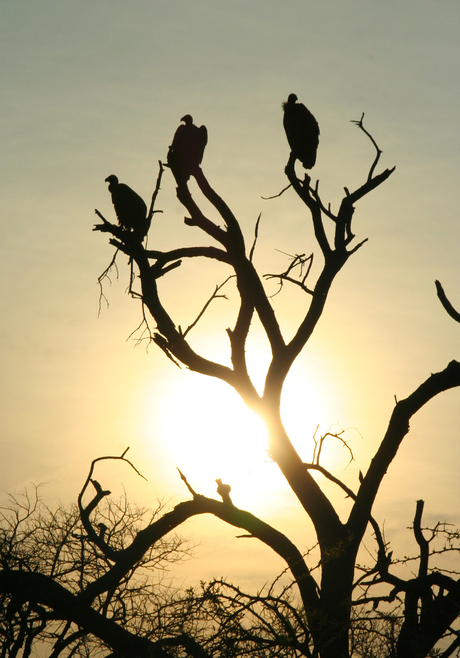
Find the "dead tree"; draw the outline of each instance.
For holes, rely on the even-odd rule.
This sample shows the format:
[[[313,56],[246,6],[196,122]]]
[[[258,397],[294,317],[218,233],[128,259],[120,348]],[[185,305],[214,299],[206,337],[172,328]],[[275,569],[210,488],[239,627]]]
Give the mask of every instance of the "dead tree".
[[[348,260],[365,243],[365,239],[355,243],[352,228],[353,215],[359,201],[386,181],[395,168],[375,173],[382,152],[365,128],[362,117],[356,123],[376,147],[376,156],[362,185],[351,191],[346,188],[337,214],[321,200],[318,183],[312,188],[310,177],[298,178],[291,157],[286,168],[287,178],[311,222],[322,257],[322,267],[317,279],[310,284],[302,283],[305,293],[305,313],[292,338],[286,341],[260,275],[246,249],[245,241],[239,222],[227,204],[210,184],[201,167],[197,167],[194,176],[202,195],[213,207],[218,219],[207,217],[191,194],[188,181],[178,180],[177,197],[186,210],[185,224],[200,229],[214,244],[200,247],[178,247],[171,251],[148,250],[106,221],[94,228],[113,234],[110,243],[126,255],[136,267],[140,282],[140,291],[136,295],[157,326],[151,337],[168,357],[194,371],[224,381],[237,391],[246,405],[257,412],[266,423],[269,435],[269,454],[276,463],[314,526],[321,553],[321,581],[316,584],[303,561],[289,558],[309,623],[311,642],[304,655],[319,655],[323,658],[347,658],[354,574],[357,552],[371,517],[373,504],[384,476],[409,428],[410,419],[423,406],[442,391],[460,385],[460,364],[453,361],[441,372],[430,375],[415,391],[396,403],[386,432],[367,471],[360,479],[348,519],[343,522],[328,498],[294,448],[285,430],[280,413],[280,402],[283,385],[291,367],[314,331],[322,314],[334,279]],[[228,266],[230,275],[235,277],[239,298],[239,307],[233,327],[227,329],[231,367],[210,359],[194,350],[180,327],[180,318],[174,318],[161,299],[157,282],[172,269],[185,266],[188,260],[197,258],[214,259]],[[267,367],[263,393],[259,394],[249,376],[246,359],[246,344],[254,315],[259,319],[271,348],[271,357]],[[227,503],[224,514],[221,507],[208,510],[227,522],[238,525],[241,512]],[[204,504],[196,496],[190,505]]]

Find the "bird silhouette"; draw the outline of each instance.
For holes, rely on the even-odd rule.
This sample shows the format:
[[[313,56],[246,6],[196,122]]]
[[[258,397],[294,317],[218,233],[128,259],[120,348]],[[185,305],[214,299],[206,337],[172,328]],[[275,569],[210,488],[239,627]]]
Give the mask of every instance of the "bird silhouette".
[[[291,148],[291,158],[298,159],[302,164],[305,169],[311,169],[315,164],[320,132],[318,124],[315,118],[305,105],[297,102],[298,98],[295,94],[290,94],[287,101],[282,104],[284,112],[283,123],[288,142]]]
[[[127,185],[123,183],[119,183],[117,176],[112,174],[104,180],[109,183],[108,188],[111,194],[113,204],[120,226],[124,229],[131,232],[142,241],[149,229],[149,222],[147,218],[147,207],[143,199],[133,190]]]
[[[199,127],[193,124],[193,117],[188,114],[181,118],[182,124],[177,128],[171,145],[168,152],[167,161],[178,183],[187,182],[192,174],[194,175],[202,161],[204,152],[208,139],[208,134],[205,126]]]
[[[221,478],[217,478],[215,481],[217,484],[217,492],[222,498],[223,502],[229,504],[233,505],[233,502],[231,500],[230,496],[231,486],[227,484],[223,483]]]

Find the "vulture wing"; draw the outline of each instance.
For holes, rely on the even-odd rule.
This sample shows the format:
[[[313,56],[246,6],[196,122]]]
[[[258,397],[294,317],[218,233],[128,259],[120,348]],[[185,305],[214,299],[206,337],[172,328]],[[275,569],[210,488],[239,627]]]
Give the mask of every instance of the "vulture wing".
[[[195,154],[196,166],[199,166],[201,164],[203,157],[205,148],[207,144],[208,139],[208,135],[207,128],[203,125],[197,129],[195,135]]]

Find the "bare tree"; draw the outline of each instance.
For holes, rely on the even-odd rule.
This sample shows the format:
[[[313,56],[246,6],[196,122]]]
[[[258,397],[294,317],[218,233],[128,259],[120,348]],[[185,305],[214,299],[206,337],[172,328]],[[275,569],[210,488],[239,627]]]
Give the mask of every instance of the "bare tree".
[[[281,417],[280,403],[283,386],[292,365],[306,345],[321,318],[333,281],[348,260],[367,240],[355,241],[351,223],[358,202],[386,181],[395,168],[376,173],[381,153],[373,137],[366,131],[362,118],[355,122],[377,150],[366,180],[355,190],[346,189],[337,213],[321,199],[318,182],[313,187],[309,175],[297,176],[294,158],[290,156],[284,173],[311,223],[322,260],[319,275],[312,280],[312,257],[296,257],[283,272],[267,275],[285,285],[293,283],[305,292],[304,315],[290,340],[286,340],[261,276],[253,264],[255,241],[248,253],[241,227],[235,215],[209,182],[200,165],[202,152],[186,173],[173,169],[177,184],[177,198],[186,210],[185,225],[198,228],[206,238],[206,245],[195,247],[178,246],[170,251],[148,249],[134,233],[112,223],[96,211],[102,222],[93,228],[110,234],[110,243],[118,250],[100,281],[101,285],[120,252],[127,255],[131,270],[129,292],[141,302],[143,319],[149,336],[171,360],[201,374],[224,381],[265,421],[269,436],[269,455],[277,464],[315,530],[321,559],[315,569],[289,538],[265,522],[232,503],[226,483],[218,482],[221,501],[201,496],[181,473],[191,497],[135,533],[128,545],[119,546],[103,526],[96,524],[93,516],[108,493],[93,477],[94,463],[79,498],[78,507],[86,542],[101,553],[107,568],[87,580],[82,572],[77,594],[35,572],[5,569],[0,574],[0,591],[9,595],[20,590],[25,601],[44,608],[55,618],[74,625],[111,648],[114,656],[180,656],[281,655],[329,658],[348,658],[351,650],[357,655],[372,655],[358,630],[389,639],[379,655],[425,657],[445,635],[454,632],[452,625],[460,612],[460,584],[452,573],[446,581],[437,572],[427,572],[426,541],[420,524],[421,510],[413,527],[420,551],[418,576],[407,581],[391,573],[392,555],[371,512],[382,480],[409,430],[410,419],[437,394],[460,385],[460,364],[452,360],[443,371],[431,375],[404,399],[396,402],[386,431],[366,472],[361,474],[354,491],[319,464],[319,456],[305,464],[290,442]],[[198,612],[204,608],[219,621],[223,640],[219,646],[216,636],[204,635],[199,613],[186,617],[195,627],[188,627],[185,618],[175,614],[177,628],[161,623],[150,633],[134,632],[106,613],[120,584],[129,580],[149,551],[187,519],[206,512],[262,541],[282,558],[298,592],[298,605],[284,591],[274,605],[271,590],[251,598],[229,584],[213,584],[200,607],[196,593],[182,601]],[[224,264],[236,282],[238,306],[233,326],[228,329],[230,367],[194,350],[188,336],[192,325],[183,331],[180,318],[174,318],[160,295],[158,280],[176,268],[184,268],[193,259],[210,259]],[[263,392],[259,394],[249,374],[246,359],[247,341],[255,316],[259,319],[271,349]],[[347,520],[342,520],[318,481],[311,474],[318,469],[353,501]],[[369,523],[377,543],[375,563],[356,578],[358,551]],[[209,219],[189,190],[192,176],[205,200],[211,204],[216,217]],[[164,170],[162,163],[147,219],[151,219]],[[404,600],[403,610],[379,612],[379,606]],[[243,633],[242,614],[252,617],[251,632]],[[197,323],[219,292],[219,287],[197,316]],[[89,504],[82,503],[89,490],[94,493]],[[392,587],[390,594],[378,590],[385,585]]]
[[[362,198],[384,183],[395,168],[376,173],[382,151],[363,124],[363,116],[355,124],[371,141],[377,151],[366,180],[355,191],[346,189],[337,214],[321,199],[318,183],[312,188],[310,176],[299,178],[295,170],[295,159],[290,156],[286,170],[288,181],[311,218],[317,243],[322,255],[323,264],[317,280],[307,285],[304,276],[300,284],[305,293],[305,314],[292,338],[286,341],[262,280],[252,261],[252,250],[247,254],[244,237],[239,223],[227,204],[212,187],[200,166],[195,167],[193,175],[203,196],[214,208],[223,226],[206,216],[190,192],[189,183],[177,176],[177,197],[186,210],[185,225],[199,227],[217,246],[182,247],[166,252],[146,249],[105,220],[94,229],[112,233],[111,244],[124,253],[136,264],[141,288],[136,295],[157,326],[151,338],[172,359],[199,373],[223,380],[237,391],[246,405],[257,412],[265,421],[269,434],[269,453],[280,469],[314,526],[321,554],[321,576],[318,584],[294,546],[283,554],[297,583],[311,633],[312,654],[327,658],[346,658],[349,654],[349,633],[352,603],[353,580],[358,550],[371,517],[374,502],[383,478],[409,429],[409,421],[417,411],[442,391],[460,385],[460,364],[453,361],[441,372],[433,374],[406,398],[396,403],[386,432],[366,473],[361,477],[348,518],[344,523],[319,484],[311,475],[312,466],[304,463],[294,448],[285,430],[280,413],[281,392],[288,372],[314,331],[323,311],[334,279],[348,260],[366,241],[353,242],[352,221],[356,206]],[[234,327],[227,329],[232,367],[212,360],[194,350],[180,327],[180,318],[174,320],[160,297],[157,280],[172,268],[183,267],[188,260],[195,258],[214,259],[226,264],[235,278],[240,301]],[[267,367],[263,394],[258,393],[249,375],[246,360],[246,344],[254,315],[258,316],[271,348],[271,357]],[[228,523],[242,524],[238,517],[246,513],[224,504],[222,512],[213,512]],[[267,538],[253,528],[252,533],[277,550],[279,543],[273,528],[268,531]],[[299,261],[278,276],[280,281],[289,281],[304,263]],[[438,638],[451,623],[446,616],[442,618]],[[381,546],[380,563],[387,561],[385,547]],[[423,623],[420,616],[416,624]]]
[[[91,486],[95,493],[87,506],[82,503],[83,490],[78,504],[66,508],[61,506],[53,510],[45,505],[37,488],[32,497],[27,492],[11,497],[8,506],[0,511],[0,654],[2,658],[27,657],[35,654],[41,645],[54,658],[61,655],[99,655],[106,645],[128,656],[140,647],[156,645],[146,639],[153,629],[159,629],[155,614],[170,601],[174,592],[165,578],[169,564],[190,557],[190,550],[178,535],[171,533],[146,548],[132,566],[125,569],[115,585],[90,599],[86,592],[110,570],[111,566],[132,542],[142,528],[153,524],[164,512],[161,503],[154,512],[128,503],[126,496],[117,501],[107,498],[110,492],[102,490],[94,479]],[[160,649],[154,655],[163,655]],[[166,623],[163,632],[168,632]]]
[[[229,505],[194,494],[203,503],[197,508],[181,502],[171,513],[160,507],[153,513],[128,504],[126,497],[114,502],[93,477],[98,461],[109,459],[127,460],[122,456],[95,459],[76,506],[50,510],[37,495],[12,496],[0,519],[0,645],[2,658],[40,654],[51,656],[108,656],[121,656],[232,657],[289,658],[316,655],[304,605],[296,593],[298,580],[285,578],[286,572],[256,593],[247,593],[237,586],[219,579],[185,591],[175,590],[163,576],[170,563],[188,556],[190,551],[177,536],[170,537],[172,527],[193,513],[214,512]],[[443,522],[430,529],[420,527],[423,502],[418,500],[413,529],[420,556],[398,559],[388,554],[383,565],[378,554],[372,567],[356,565],[359,574],[353,585],[352,616],[349,630],[350,652],[355,658],[386,658],[413,655],[440,655],[434,652],[422,653],[415,648],[426,646],[427,634],[439,635],[438,622],[448,614],[454,622],[457,611],[451,597],[443,603],[443,591],[455,591],[460,573],[449,560],[442,569],[429,567],[430,559],[455,555],[459,559],[460,533]],[[460,631],[453,623],[443,632],[444,658],[459,651]],[[260,538],[276,532],[240,510],[239,524],[258,530]],[[405,579],[390,572],[390,563],[396,570],[402,565],[419,566],[417,575]],[[421,634],[413,629],[416,609],[424,621]],[[92,492],[87,504],[83,503],[88,487]],[[320,564],[313,565],[309,554],[310,570],[319,570]],[[382,538],[377,529],[379,546]]]
[[[165,575],[170,564],[190,556],[190,549],[174,531],[186,518],[203,513],[220,514],[229,504],[200,496],[180,504],[167,513],[161,504],[154,512],[128,504],[126,495],[119,501],[110,500],[110,490],[104,490],[94,477],[99,461],[118,460],[131,466],[124,453],[120,456],[106,456],[94,460],[75,505],[52,510],[45,505],[36,488],[34,497],[26,493],[10,497],[9,505],[0,512],[0,657],[7,658],[34,656],[40,650],[53,658],[60,656],[108,656],[131,656],[220,657],[253,655],[266,657],[303,655],[302,648],[308,634],[306,619],[295,599],[291,584],[276,594],[275,584],[253,596],[228,583],[218,581],[202,586],[201,590],[176,591]],[[235,524],[259,533],[262,540],[271,528],[246,512],[235,516]],[[288,555],[289,546],[283,546],[283,537],[279,533],[277,550]]]

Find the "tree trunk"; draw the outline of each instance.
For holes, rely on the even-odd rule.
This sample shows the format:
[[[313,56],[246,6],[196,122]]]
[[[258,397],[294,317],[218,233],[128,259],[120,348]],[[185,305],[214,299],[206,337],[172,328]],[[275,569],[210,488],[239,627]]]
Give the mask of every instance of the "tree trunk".
[[[349,658],[349,636],[351,605],[351,595],[353,583],[355,551],[348,538],[340,537],[334,546],[322,547],[321,611],[322,622],[320,635],[316,642],[321,658]]]

